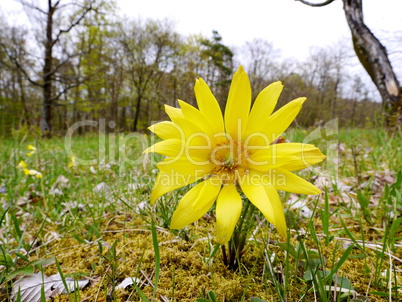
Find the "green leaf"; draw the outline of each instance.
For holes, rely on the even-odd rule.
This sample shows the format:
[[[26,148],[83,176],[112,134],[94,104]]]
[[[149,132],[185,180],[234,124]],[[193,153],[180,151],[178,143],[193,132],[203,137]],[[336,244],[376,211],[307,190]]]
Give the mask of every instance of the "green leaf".
[[[345,277],[334,275],[333,275],[332,279],[339,287],[353,291],[354,291],[354,289],[350,280]]]
[[[400,229],[400,226],[402,222],[402,217],[399,217],[395,220],[394,220],[390,228],[389,233],[389,238],[391,249],[391,250],[395,252],[395,241],[398,239],[394,237]]]
[[[5,212],[2,212],[0,219],[0,225],[1,225],[4,219],[6,214],[10,208],[9,206],[8,208],[3,211]]]
[[[287,242],[278,242],[277,244],[282,250],[287,252],[288,253],[294,258],[296,258],[297,254],[296,255],[296,250],[292,244]]]
[[[350,245],[345,251],[341,258],[339,260],[333,268],[332,267],[331,274],[333,274],[340,269],[339,268],[342,266],[342,265],[347,259],[350,253],[354,247],[354,245]]]
[[[87,242],[81,238],[76,234],[74,234],[73,237],[80,243],[86,244]]]
[[[360,204],[363,209],[367,209],[368,206],[370,202],[369,201],[359,189],[357,192],[357,198]]]
[[[389,295],[389,293],[383,292],[369,292],[369,294],[371,294],[384,297],[388,297]]]
[[[265,302],[267,301],[256,297],[251,297],[250,302]]]
[[[31,266],[27,266],[27,267],[19,269],[16,270],[7,275],[7,279],[8,281],[12,280],[15,276],[22,275],[28,275],[33,274],[34,270],[35,269]]]
[[[323,279],[330,275],[331,272],[327,270],[323,271],[319,270],[313,270],[315,271],[309,270],[305,271],[303,278],[305,281],[312,281],[317,274],[320,279]]]
[[[4,266],[8,268],[9,268],[13,265],[13,261],[12,257],[8,254],[0,254],[0,266]]]
[[[217,298],[214,292],[213,291],[209,291],[211,292],[208,292],[208,295],[209,299],[213,302],[217,302]]]
[[[155,224],[153,219],[152,221],[151,228],[153,247],[154,247],[155,259],[155,277],[153,295],[153,300],[154,300],[156,296],[156,292],[159,280],[160,266],[160,256],[158,239]]]
[[[353,242],[360,250],[365,250],[362,247],[357,241],[354,237],[355,235],[351,233],[348,229],[348,228],[345,223],[341,217],[339,217],[342,225],[343,227],[345,232],[348,236]]]
[[[51,258],[41,259],[35,260],[29,263],[28,265],[33,267],[33,268],[37,269],[41,267],[49,265],[55,263],[55,258],[53,257],[49,257]]]
[[[136,291],[140,297],[142,301],[146,302],[150,302],[150,300],[149,300],[138,286],[135,281],[134,283],[133,281],[133,285],[136,290]]]
[[[399,171],[397,177],[396,176],[396,181],[391,185],[391,189],[393,189],[397,191],[400,191],[398,190],[402,189],[402,171]]]

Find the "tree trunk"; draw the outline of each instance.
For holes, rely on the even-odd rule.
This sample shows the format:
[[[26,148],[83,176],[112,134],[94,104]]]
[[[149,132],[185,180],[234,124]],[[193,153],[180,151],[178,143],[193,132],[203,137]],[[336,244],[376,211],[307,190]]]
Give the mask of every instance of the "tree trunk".
[[[135,116],[133,126],[133,131],[137,131],[137,127],[139,118],[141,103],[142,99],[142,95],[140,91],[137,96],[137,100]]]
[[[343,0],[345,15],[352,34],[355,51],[360,61],[370,76],[379,91],[388,114],[398,117],[401,113],[402,107],[402,103],[398,81],[394,73],[385,48],[364,23],[363,19],[362,4],[362,0]]]
[[[52,5],[51,0],[48,0],[48,8],[47,21],[46,32],[45,53],[43,71],[43,111],[41,123],[42,136],[47,137],[51,137],[52,106],[52,77],[51,73],[53,66],[53,59],[52,55],[53,43],[53,20],[54,8]]]
[[[30,126],[31,122],[30,121],[30,116],[27,104],[25,89],[21,72],[18,69],[17,72],[17,76],[20,89],[20,97],[22,105],[23,111],[23,122]]]

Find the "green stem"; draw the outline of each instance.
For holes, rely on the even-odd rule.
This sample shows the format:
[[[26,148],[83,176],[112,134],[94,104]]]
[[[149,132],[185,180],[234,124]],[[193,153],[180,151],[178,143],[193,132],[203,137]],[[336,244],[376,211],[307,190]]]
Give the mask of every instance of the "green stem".
[[[238,228],[239,232],[241,232],[242,226],[246,216],[249,208],[250,207],[250,203],[247,199],[248,203],[247,201],[246,203],[243,215],[240,219],[240,220]]]
[[[250,205],[250,200],[246,200],[243,214],[240,219],[237,228],[232,237],[228,243],[228,255],[226,252],[226,248],[222,245],[223,260],[225,265],[234,270],[238,268],[243,252],[250,229],[252,224],[249,223],[249,221],[253,216],[254,211],[254,207]]]
[[[226,249],[225,245],[221,245],[223,257],[223,261],[225,266],[228,266],[229,264],[227,256]]]

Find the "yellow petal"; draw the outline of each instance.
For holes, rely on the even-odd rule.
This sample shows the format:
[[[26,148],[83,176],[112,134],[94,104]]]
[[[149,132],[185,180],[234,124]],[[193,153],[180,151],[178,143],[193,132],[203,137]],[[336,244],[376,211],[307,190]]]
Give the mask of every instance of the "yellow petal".
[[[286,237],[286,223],[283,208],[279,196],[274,187],[268,184],[265,184],[261,175],[257,173],[251,173],[244,176],[240,184],[242,190],[249,200],[260,210],[267,220],[269,222],[273,224],[277,229],[281,236]]]
[[[300,177],[288,171],[278,168],[276,168],[270,171],[272,174],[270,178],[270,182],[279,190],[296,193],[310,195],[314,195],[322,193],[317,187]]]
[[[249,116],[247,123],[246,128],[243,134],[243,138],[244,138],[251,134],[261,130],[261,125],[264,125],[276,106],[279,97],[283,89],[282,83],[278,81],[271,84],[261,91],[257,97],[254,103]]]
[[[201,160],[197,158],[193,158],[188,156],[177,158],[167,158],[163,161],[157,164],[157,166],[161,172],[166,173],[176,173],[185,175],[194,174],[194,173],[198,174],[202,174],[202,177],[211,172],[214,167],[207,159]]]
[[[165,105],[165,111],[169,117],[172,121],[177,117],[183,117],[183,115],[181,109],[177,108],[167,105]]]
[[[197,180],[194,175],[189,175],[186,177],[178,177],[174,180],[172,180],[173,175],[166,173],[159,173],[156,178],[151,192],[150,199],[151,204],[155,203],[158,198],[167,193],[174,190],[185,186],[192,183]]]
[[[172,159],[169,158],[158,164],[158,166],[161,171],[158,175],[155,181],[154,186],[152,190],[150,198],[150,202],[153,203],[160,197],[166,193],[185,186],[194,182],[202,178],[207,175],[211,172],[213,167],[210,163],[202,165],[197,163],[194,164],[190,159],[186,158]]]
[[[173,138],[184,140],[185,136],[183,130],[176,124],[170,121],[165,121],[153,125],[148,128],[151,131],[161,138],[164,139],[175,139]]]
[[[143,151],[143,153],[148,153],[152,152],[160,154],[166,156],[171,157],[165,162],[171,163],[175,159],[185,157],[191,162],[196,165],[201,164],[206,164],[209,160],[209,156],[213,147],[204,143],[211,140],[203,140],[194,136],[194,137],[186,141],[178,139],[169,139],[159,142],[155,144]]]
[[[275,187],[267,185],[264,186],[267,196],[271,203],[276,217],[275,218],[275,222],[273,222],[273,224],[276,228],[281,236],[285,238],[287,237],[287,227],[282,202],[278,193]]]
[[[143,151],[143,153],[148,153],[152,152],[171,157],[181,157],[184,155],[185,147],[185,142],[179,139],[168,139],[163,141],[162,141],[155,144]]]
[[[24,169],[24,174],[27,175],[37,176],[38,178],[42,178],[42,174],[39,172],[33,169]]]
[[[223,187],[218,197],[216,207],[216,224],[217,240],[220,244],[224,244],[229,241],[232,235],[237,222],[240,216],[242,207],[242,200],[236,188],[232,183]]]
[[[180,229],[197,220],[203,216],[211,207],[216,199],[221,189],[221,183],[217,177],[212,177],[198,184],[186,193],[180,201],[178,206],[173,215],[171,223],[170,228],[175,229]]]
[[[271,143],[277,139],[289,126],[293,122],[297,115],[299,113],[306,98],[302,97],[294,100],[282,107],[269,117],[264,125],[260,129],[258,135],[252,134],[245,139],[248,140],[247,145],[256,146],[266,145]]]
[[[213,128],[214,133],[224,133],[224,126],[222,114],[219,104],[208,86],[203,79],[199,78],[196,82],[194,89],[198,106],[200,110],[208,120],[210,124]]]
[[[309,167],[322,161],[326,156],[322,154],[320,150],[313,145],[309,144],[295,143],[282,143],[280,144],[275,144],[263,149],[257,151],[250,155],[250,168],[260,171],[266,171],[278,167],[282,169],[295,171]]]
[[[200,129],[212,139],[214,134],[214,132],[209,122],[205,116],[204,114],[194,107],[180,100],[178,100],[180,106],[184,117],[186,119],[197,125]]]
[[[180,109],[165,105],[165,109],[170,118],[178,129],[180,134],[184,135],[185,139],[196,137],[200,137],[205,136],[208,140],[210,145],[212,140],[208,134],[202,129],[202,125],[196,123],[191,119],[187,119],[183,114],[182,110]],[[175,139],[179,137],[174,137]],[[205,142],[205,138],[203,139]],[[170,137],[168,138],[174,138]]]
[[[202,125],[198,124],[194,121],[191,119],[185,117],[182,110],[181,109],[165,105],[165,110],[169,117],[174,123],[175,125],[179,130],[180,134],[184,134],[184,135],[186,139],[193,136],[194,135],[198,136],[205,133],[202,128]]]
[[[28,147],[28,150],[35,151],[36,149],[37,148],[32,145],[28,145],[27,149]]]
[[[27,168],[27,164],[22,160],[22,162],[21,160],[17,166],[19,168],[23,168],[21,169]]]
[[[251,101],[251,88],[248,76],[247,75],[242,66],[240,66],[234,75],[232,81],[230,88],[227,102],[225,110],[224,120],[226,129],[226,131],[231,137],[235,141],[240,141],[242,132],[245,128],[250,109]]]

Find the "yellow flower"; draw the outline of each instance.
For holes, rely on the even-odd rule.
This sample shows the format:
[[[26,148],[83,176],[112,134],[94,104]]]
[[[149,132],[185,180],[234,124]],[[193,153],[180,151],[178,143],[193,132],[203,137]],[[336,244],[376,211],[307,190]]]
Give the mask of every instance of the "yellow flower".
[[[29,175],[34,176],[37,178],[42,178],[43,174],[42,176],[42,173],[32,169],[28,169],[24,168],[24,170],[23,170],[25,175]]]
[[[217,241],[222,244],[226,243],[231,237],[236,224],[241,214],[242,202],[239,190],[260,210],[268,221],[273,224],[282,236],[286,238],[286,224],[282,204],[277,189],[302,194],[320,194],[320,190],[310,183],[289,171],[300,170],[322,161],[325,157],[318,148],[310,144],[292,143],[276,143],[281,134],[285,131],[299,113],[305,98],[295,99],[272,114],[283,87],[280,82],[275,82],[261,91],[251,109],[251,89],[249,79],[241,65],[233,77],[227,101],[224,117],[217,101],[206,83],[202,79],[196,80],[195,91],[198,109],[184,102],[179,100],[180,109],[165,105],[165,110],[171,120],[152,125],[149,129],[163,139],[143,152],[155,152],[166,156],[165,160],[158,164],[159,171],[150,198],[152,204],[164,194],[202,179],[184,195],[173,215],[171,223],[171,229],[180,229],[202,217],[216,201],[216,221]]]
[[[67,167],[69,168],[77,166],[77,163],[75,159],[75,156],[72,156],[71,158],[71,162],[69,162]]]
[[[23,169],[27,168],[27,164],[22,160],[22,162],[21,160],[17,166],[19,168]]]
[[[35,147],[32,145],[28,145],[27,149],[32,151],[30,152],[28,152],[27,155],[29,157],[36,153],[36,149],[37,151],[36,147]]]

